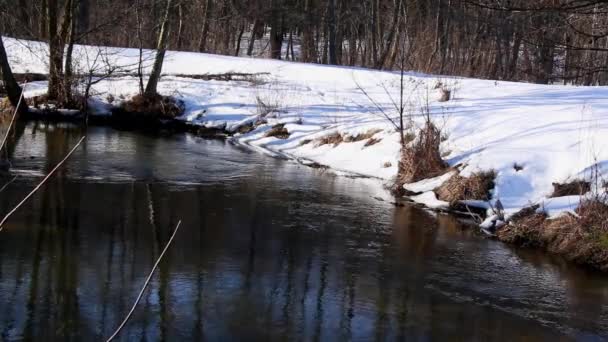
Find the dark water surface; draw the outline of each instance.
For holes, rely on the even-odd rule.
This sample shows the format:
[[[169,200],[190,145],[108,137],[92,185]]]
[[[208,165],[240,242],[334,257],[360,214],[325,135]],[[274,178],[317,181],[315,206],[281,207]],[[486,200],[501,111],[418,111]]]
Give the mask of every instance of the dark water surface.
[[[517,249],[480,237],[451,217],[433,215],[414,207],[395,208],[388,202],[374,199],[379,190],[377,182],[339,177],[235,147],[226,142],[206,140],[187,135],[156,137],[98,127],[87,130],[88,139],[58,175],[13,216],[0,236],[0,340],[69,340],[96,341],[108,337],[124,317],[178,220],[183,220],[182,227],[134,314],[120,336],[121,340],[217,340],[290,340],[301,341],[438,340],[599,340],[608,337],[608,278],[535,251]],[[20,177],[0,194],[1,213],[9,211],[84,133],[72,126],[48,126],[29,123],[13,151],[13,173]]]

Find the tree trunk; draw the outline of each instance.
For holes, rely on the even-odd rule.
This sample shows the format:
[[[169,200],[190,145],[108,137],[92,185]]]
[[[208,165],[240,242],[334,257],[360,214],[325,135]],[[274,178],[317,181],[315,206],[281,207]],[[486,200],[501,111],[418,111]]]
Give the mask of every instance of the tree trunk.
[[[205,0],[205,6],[203,20],[201,35],[198,46],[198,51],[201,52],[207,52],[207,39],[209,27],[209,23],[211,12],[212,1],[210,0]]]
[[[311,0],[305,0],[304,7],[305,18],[304,23],[302,30],[302,61],[308,63],[315,61],[317,57],[317,50],[315,45],[313,20],[312,7]]]
[[[277,0],[272,0],[271,16],[271,20],[270,43],[270,57],[274,59],[281,59],[281,53],[283,41],[283,20],[282,15],[279,11],[278,7]]]
[[[21,96],[22,90],[13,75],[3,42],[2,37],[2,32],[0,32],[0,68],[3,80],[7,93],[10,103],[16,108]],[[19,105],[18,110],[18,114],[23,114],[27,113],[27,106],[24,98]]]
[[[256,37],[261,25],[261,21],[256,18],[254,21],[252,30],[248,46],[247,52],[247,56],[252,56],[255,44]]]
[[[78,28],[77,30],[79,35],[85,33],[89,30],[90,20],[90,0],[79,0],[78,5],[78,18],[77,22]],[[84,43],[88,42],[85,35]],[[83,41],[79,40],[80,43],[83,43]]]
[[[157,46],[157,51],[152,71],[147,84],[144,95],[150,97],[157,95],[157,86],[160,79],[162,69],[166,50],[166,44],[168,36],[168,30],[169,16],[172,0],[166,0],[166,7],[163,15],[159,33],[158,41]]]
[[[65,20],[67,21],[69,26],[68,41],[68,45],[66,53],[65,62],[65,71],[63,79],[64,91],[63,95],[63,99],[64,105],[72,102],[72,89],[73,75],[72,60],[73,52],[75,41],[75,32],[76,28],[75,13],[76,6],[73,2],[77,2],[80,0],[68,0],[69,5]]]
[[[334,65],[338,64],[337,58],[336,45],[336,7],[335,0],[328,0],[328,23],[329,39],[328,43],[329,53],[329,64]]]
[[[241,25],[237,39],[236,44],[235,51],[234,55],[238,57],[240,52],[241,45],[241,41],[244,34],[246,24],[243,22]]]
[[[46,21],[48,24],[49,62],[48,100],[60,100],[62,87],[61,84],[61,76],[63,69],[63,49],[64,47],[61,41],[57,26],[58,22],[58,9],[57,0],[47,0],[47,8]]]
[[[180,51],[182,50],[183,42],[183,7],[181,1],[178,6],[178,22],[177,43],[176,48],[179,52]]]

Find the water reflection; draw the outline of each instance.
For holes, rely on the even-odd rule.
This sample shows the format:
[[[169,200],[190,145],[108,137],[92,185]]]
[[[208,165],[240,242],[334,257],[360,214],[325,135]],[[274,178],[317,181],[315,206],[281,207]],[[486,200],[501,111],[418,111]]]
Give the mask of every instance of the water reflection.
[[[426,340],[437,339],[488,340],[517,340],[595,338],[607,336],[607,279],[539,253],[516,249],[475,236],[458,221],[411,207],[397,208],[372,197],[379,188],[375,182],[333,177],[293,164],[281,162],[227,146],[225,142],[200,141],[187,136],[156,138],[98,128],[89,131],[87,146],[76,154],[62,175],[53,180],[11,219],[0,240],[0,325],[2,340],[98,340],[108,336],[124,316],[177,221],[183,219],[182,228],[120,339],[125,340]],[[49,169],[83,134],[78,129],[35,128],[29,125],[13,152],[16,170]],[[35,179],[24,177],[0,194],[0,210],[6,211],[34,185]]]

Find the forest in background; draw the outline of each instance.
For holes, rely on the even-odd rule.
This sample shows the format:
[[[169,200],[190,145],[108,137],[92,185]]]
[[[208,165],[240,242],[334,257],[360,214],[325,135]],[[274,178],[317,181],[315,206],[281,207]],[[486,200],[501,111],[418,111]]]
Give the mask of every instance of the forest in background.
[[[172,50],[204,52],[227,55],[264,57],[312,63],[365,67],[388,70],[400,68],[400,51],[404,51],[405,69],[437,74],[542,83],[564,83],[582,85],[608,85],[608,2],[601,0],[333,0],[0,0],[0,29],[3,35],[45,41],[69,39],[58,34],[72,32],[75,43],[136,48],[155,48],[165,9],[169,8],[167,47]]]

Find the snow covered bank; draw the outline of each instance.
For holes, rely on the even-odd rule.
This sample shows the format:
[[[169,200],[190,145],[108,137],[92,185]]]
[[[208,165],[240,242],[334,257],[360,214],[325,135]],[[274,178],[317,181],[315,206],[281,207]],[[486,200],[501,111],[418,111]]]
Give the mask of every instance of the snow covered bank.
[[[395,113],[393,102],[399,98],[399,74],[390,72],[192,53],[168,52],[163,72],[174,75],[217,74],[230,72],[265,73],[253,81],[211,81],[171,76],[164,77],[158,88],[161,93],[181,98],[186,104],[186,112],[181,119],[204,127],[221,127],[234,132],[242,125],[260,121],[259,114],[264,111],[268,113],[264,121],[252,131],[234,136],[235,141],[268,153],[308,160],[339,170],[389,180],[396,176],[399,154],[399,137],[392,124],[383,117],[377,105],[387,113]],[[436,76],[408,73],[405,92],[416,125],[421,125],[423,119],[420,109],[428,98],[432,119],[444,131],[445,139],[442,145],[442,155],[451,166],[459,165],[463,176],[486,170],[495,170],[497,177],[492,199],[500,199],[507,216],[533,204],[539,204],[554,216],[573,209],[581,199],[577,196],[549,200],[553,182],[563,183],[575,179],[589,179],[596,170],[602,178],[608,175],[608,87],[551,86]],[[6,38],[5,43],[15,72],[46,73],[46,46],[41,43],[18,41]],[[81,70],[89,70],[99,52],[105,54],[112,63],[122,66],[126,72],[136,67],[139,52],[131,49],[76,47],[75,58]],[[108,100],[116,102],[134,95],[139,87],[134,77],[121,77],[105,80],[94,86],[97,113],[104,114]],[[337,132],[344,137],[365,134],[373,130],[380,130],[368,139],[320,146],[314,141]],[[425,194],[414,199],[436,206],[444,205],[428,192],[441,185],[441,181],[430,182],[410,186]],[[441,103],[435,87],[439,81],[454,89],[452,101]],[[283,124],[290,136],[285,139],[265,135],[275,124]],[[38,95],[46,91],[46,82],[35,82],[27,86],[27,96]],[[364,95],[360,88],[364,88],[371,98]]]

